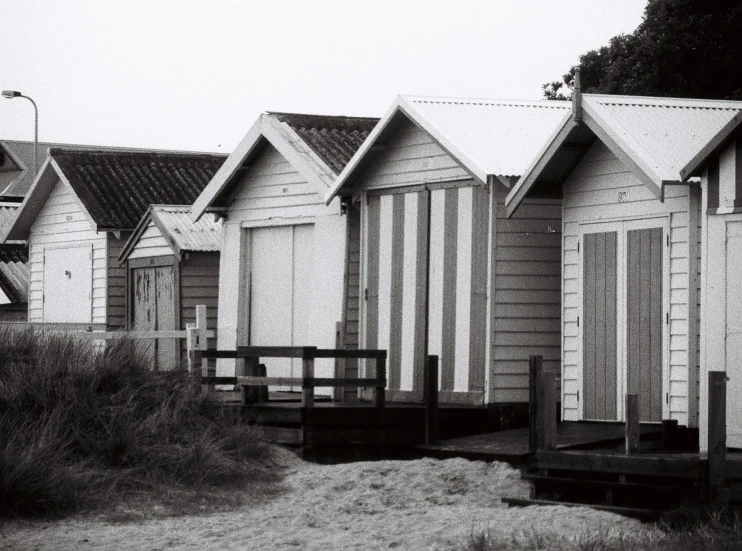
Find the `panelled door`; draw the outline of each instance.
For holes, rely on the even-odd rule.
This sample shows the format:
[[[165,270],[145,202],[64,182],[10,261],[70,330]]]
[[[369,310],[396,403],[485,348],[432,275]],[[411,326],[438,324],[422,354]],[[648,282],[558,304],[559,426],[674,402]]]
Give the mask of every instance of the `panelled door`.
[[[401,192],[367,196],[365,200],[364,255],[365,293],[363,347],[388,350],[388,386],[390,399],[421,401],[425,350],[426,307],[428,311],[428,353],[438,355],[441,397],[444,401],[454,393],[481,392],[483,398],[485,362],[488,225],[488,191],[481,186],[465,185],[430,190]]]
[[[151,266],[131,269],[132,285],[132,314],[131,327],[137,331],[164,331],[177,329],[177,318],[175,292],[175,279],[173,266]],[[142,341],[142,346],[147,347],[151,354],[158,370],[167,370],[174,369],[179,364],[178,343],[177,339],[158,339],[150,341]]]
[[[311,343],[311,328],[310,323],[314,246],[313,225],[301,225],[250,229],[249,304],[249,344],[255,346],[305,346]],[[301,360],[285,358],[267,358],[260,361],[265,362],[269,377],[301,377]]]
[[[44,248],[43,283],[43,322],[72,323],[90,323],[92,318],[92,245],[58,248]]]
[[[582,413],[585,420],[622,420],[625,393],[639,394],[640,421],[645,422],[660,422],[663,416],[663,384],[665,369],[665,342],[666,278],[665,227],[663,221],[647,220],[588,226],[582,236]]]

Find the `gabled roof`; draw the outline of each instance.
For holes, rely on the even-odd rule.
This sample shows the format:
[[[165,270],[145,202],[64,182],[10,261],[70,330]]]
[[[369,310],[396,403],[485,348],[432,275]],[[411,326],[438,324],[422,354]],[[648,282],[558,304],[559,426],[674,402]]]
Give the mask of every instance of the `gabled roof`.
[[[700,176],[708,161],[713,157],[718,154],[734,139],[742,133],[742,113],[739,113],[723,127],[680,171],[681,177],[685,181],[694,176]]]
[[[26,239],[31,227],[58,180],[69,187],[96,230],[133,230],[151,204],[190,204],[198,197],[226,158],[222,155],[184,152],[99,150],[83,150],[51,148],[46,160],[21,206],[19,214],[8,235],[8,239]]]
[[[204,216],[194,223],[191,219],[191,205],[152,205],[141,219],[134,232],[123,248],[119,258],[121,262],[125,261],[150,223],[155,225],[172,248],[175,255],[179,256],[183,252],[210,251],[219,252],[221,247],[221,221],[217,222],[213,216]]]
[[[29,280],[28,249],[26,243],[0,243],[0,287],[12,304],[22,304],[27,302]],[[4,237],[15,219],[19,206],[15,204],[0,204],[0,237]]]
[[[581,100],[581,108],[577,114],[564,123],[540,152],[506,198],[507,214],[511,214],[533,186],[537,184],[561,185],[593,140],[598,138],[662,201],[665,184],[680,182],[682,169],[707,143],[742,112],[742,101],[707,100],[583,94]]]
[[[445,151],[453,157],[475,178],[484,183],[492,176],[502,180],[522,174],[532,157],[549,137],[557,125],[568,116],[569,106],[561,102],[537,101],[519,101],[484,99],[399,96],[390,109],[342,172],[331,190],[326,196],[327,203],[344,189],[351,189],[356,176],[371,160],[375,151],[383,148],[403,120],[408,119],[430,135]]]
[[[261,115],[212,180],[193,206],[193,217],[197,220],[207,209],[218,203],[219,198],[230,190],[244,166],[249,164],[267,142],[271,144],[306,180],[314,185],[318,193],[323,196],[334,182],[337,176],[366,138],[379,120],[374,118],[293,114],[283,113],[266,113]]]

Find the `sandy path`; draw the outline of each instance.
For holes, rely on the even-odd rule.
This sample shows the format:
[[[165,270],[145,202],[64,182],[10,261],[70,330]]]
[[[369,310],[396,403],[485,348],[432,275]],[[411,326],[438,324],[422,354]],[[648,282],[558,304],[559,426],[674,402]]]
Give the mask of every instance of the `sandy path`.
[[[269,503],[210,515],[158,519],[126,524],[111,524],[100,521],[68,519],[60,522],[6,525],[0,535],[0,549],[150,550],[175,549],[444,549],[464,544],[470,535],[487,529],[505,534],[531,532],[577,535],[599,531],[639,531],[639,522],[608,513],[561,507],[507,509],[500,502],[500,496],[527,496],[528,488],[515,469],[500,463],[489,464],[458,459],[441,461],[424,459],[415,461],[383,461],[324,466],[294,461],[286,478],[287,492]]]

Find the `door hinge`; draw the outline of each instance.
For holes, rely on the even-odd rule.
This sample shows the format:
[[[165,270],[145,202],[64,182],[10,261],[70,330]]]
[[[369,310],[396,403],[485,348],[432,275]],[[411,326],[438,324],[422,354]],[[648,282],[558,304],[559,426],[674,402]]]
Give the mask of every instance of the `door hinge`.
[[[577,316],[577,326],[579,329],[580,325],[580,316]]]
[[[367,301],[368,301],[368,295],[369,297],[368,288],[365,288],[364,293],[364,300]]]
[[[580,250],[580,243],[578,240],[577,247],[577,251],[579,254]]]
[[[666,312],[666,325],[669,325],[669,312]]]
[[[666,241],[668,248],[670,245],[670,237],[669,232],[666,236]]]
[[[580,392],[578,389],[577,394],[577,400],[579,403],[580,399]]]
[[[666,392],[666,404],[669,404],[669,392]]]

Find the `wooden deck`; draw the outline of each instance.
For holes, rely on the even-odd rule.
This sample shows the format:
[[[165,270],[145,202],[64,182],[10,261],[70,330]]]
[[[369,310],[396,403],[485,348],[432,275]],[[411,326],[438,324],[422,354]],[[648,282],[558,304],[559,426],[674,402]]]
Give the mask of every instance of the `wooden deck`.
[[[445,440],[433,445],[420,445],[415,448],[425,455],[439,458],[462,457],[473,460],[504,461],[515,464],[524,464],[529,456],[529,428],[521,428]],[[578,449],[585,449],[601,447],[614,447],[624,441],[624,424],[614,423],[566,422],[557,424],[557,450]],[[643,438],[649,438],[659,434],[660,429],[655,425],[642,425],[641,430]]]

